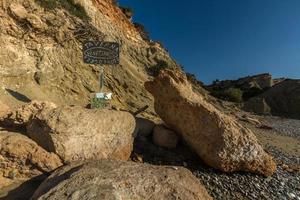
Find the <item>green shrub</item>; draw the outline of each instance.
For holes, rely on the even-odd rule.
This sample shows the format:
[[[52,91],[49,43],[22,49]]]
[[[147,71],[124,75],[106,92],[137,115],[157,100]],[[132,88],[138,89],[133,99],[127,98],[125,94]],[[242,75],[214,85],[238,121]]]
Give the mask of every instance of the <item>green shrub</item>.
[[[108,105],[108,101],[107,100],[94,97],[94,98],[91,99],[91,108],[104,108]]]
[[[230,88],[223,91],[221,90],[216,91],[216,90],[211,92],[212,95],[218,98],[229,101],[236,102],[242,102],[243,100],[243,94],[242,90],[241,90],[238,88]]]
[[[229,100],[236,102],[242,102],[243,100],[243,93],[241,89],[235,88],[230,88],[226,90],[225,89],[225,94],[228,96]]]
[[[124,13],[125,15],[126,13],[131,15],[132,17],[133,13],[133,9],[130,7],[119,6],[119,7]]]
[[[246,101],[251,98],[254,97],[255,97],[263,93],[265,91],[259,88],[257,88],[253,87],[255,88],[250,88],[250,89],[243,92],[243,99]]]
[[[149,33],[144,26],[144,25],[135,22],[134,25],[137,30],[140,34],[143,40],[150,42],[148,41],[150,41],[150,37]]]
[[[112,4],[118,6],[119,4],[118,0],[112,0]]]
[[[158,75],[160,71],[169,67],[167,62],[163,60],[158,60],[156,65],[150,68],[150,75],[154,76],[154,77],[158,76]]]
[[[42,7],[48,10],[53,10],[56,8],[63,8],[69,12],[71,14],[85,20],[90,20],[90,19],[85,10],[81,5],[75,3],[74,0],[36,0]]]

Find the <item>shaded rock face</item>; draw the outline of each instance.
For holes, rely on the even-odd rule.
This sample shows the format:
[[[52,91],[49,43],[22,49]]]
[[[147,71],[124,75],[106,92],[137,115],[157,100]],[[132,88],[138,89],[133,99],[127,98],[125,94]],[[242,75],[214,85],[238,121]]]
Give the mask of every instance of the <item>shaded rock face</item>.
[[[146,82],[145,86],[148,91],[153,94],[155,101],[155,110],[166,124],[182,136],[186,141],[208,165],[226,172],[241,171],[253,172],[267,176],[272,175],[276,168],[276,165],[271,156],[268,155],[258,143],[254,134],[248,129],[243,127],[233,118],[222,113],[209,103],[199,94],[194,93],[191,86],[188,82],[185,75],[178,71],[164,70],[152,81]]]
[[[245,109],[249,111],[252,111],[258,114],[261,114],[260,110],[257,110],[255,105],[251,107],[247,105],[251,105],[258,99],[264,99],[266,106],[268,106],[270,111],[268,112],[273,115],[284,116],[286,117],[300,119],[300,80],[296,80],[289,79],[282,81],[271,88],[256,98],[252,98],[247,102],[245,104]]]
[[[69,107],[65,106],[50,110],[43,110],[35,115],[29,123],[27,127],[27,135],[48,151],[56,153],[64,162],[77,161],[75,160],[97,159],[108,158],[126,160],[129,158],[132,150],[133,142],[133,134],[135,127],[135,119],[130,113],[103,109],[99,110],[95,109],[95,110],[86,109],[77,106],[73,107]]]
[[[252,98],[244,103],[243,109],[246,111],[253,112],[257,114],[264,115],[270,115],[271,113],[271,109],[267,103],[266,102],[265,98],[256,97]]]
[[[208,194],[197,178],[192,175],[188,170],[180,167],[176,170],[171,167],[161,167],[144,164],[140,164],[129,162],[103,160],[86,163],[82,165],[75,163],[64,167],[58,170],[42,183],[33,196],[31,200],[40,200],[45,199],[49,200],[60,199],[132,199],[140,200],[145,199],[177,199],[200,200],[208,200],[212,199]]]
[[[153,138],[152,136],[153,142],[153,143],[161,147],[163,147],[171,149],[176,148],[176,147],[178,143],[179,139],[176,133],[173,131],[169,129],[162,125],[156,125],[153,132]]]
[[[155,126],[155,123],[153,121],[143,118],[141,118],[137,117],[136,120],[136,130],[135,137],[146,137],[150,135],[152,133]]]
[[[1,161],[0,170],[0,176],[13,179],[16,178],[30,178],[44,173],[52,171],[62,165],[62,163],[59,157],[53,153],[48,152],[39,146],[33,141],[27,137],[21,134],[13,132],[0,131],[0,163]]]

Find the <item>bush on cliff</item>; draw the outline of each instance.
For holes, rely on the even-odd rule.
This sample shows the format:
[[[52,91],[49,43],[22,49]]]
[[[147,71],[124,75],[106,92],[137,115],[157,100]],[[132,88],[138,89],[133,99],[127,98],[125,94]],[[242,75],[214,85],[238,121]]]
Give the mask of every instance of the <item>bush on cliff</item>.
[[[78,17],[85,20],[90,20],[90,19],[85,10],[82,6],[74,2],[74,0],[35,0],[44,8],[50,10],[52,10],[56,8],[61,7],[67,10],[69,13]]]
[[[155,65],[150,68],[149,69],[149,73],[150,75],[155,77],[158,76],[159,72],[164,69],[168,68],[169,66],[167,62],[163,60],[158,60],[156,65]]]
[[[241,89],[237,88],[229,88],[229,89],[218,91],[212,91],[211,94],[212,95],[216,97],[227,101],[238,102],[238,103],[243,101],[243,93]]]

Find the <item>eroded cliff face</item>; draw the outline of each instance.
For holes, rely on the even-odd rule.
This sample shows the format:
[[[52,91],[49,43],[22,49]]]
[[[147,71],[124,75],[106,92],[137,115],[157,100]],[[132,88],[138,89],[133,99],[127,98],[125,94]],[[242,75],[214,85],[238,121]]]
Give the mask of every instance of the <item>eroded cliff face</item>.
[[[10,106],[14,106],[30,99],[45,100],[52,101],[58,104],[76,104],[83,105],[87,104],[91,93],[99,91],[99,66],[84,64],[82,58],[82,42],[88,39],[93,39],[118,42],[121,46],[120,64],[116,66],[105,66],[106,78],[105,91],[111,91],[114,95],[111,104],[117,107],[133,111],[145,105],[150,105],[146,115],[153,115],[153,100],[150,94],[144,89],[143,83],[150,78],[146,70],[161,61],[167,62],[169,66],[177,66],[175,62],[161,46],[154,42],[144,41],[133,24],[111,0],[77,0],[64,2],[68,6],[46,4],[54,1],[25,0],[1,0],[0,5],[0,86],[0,100]]]

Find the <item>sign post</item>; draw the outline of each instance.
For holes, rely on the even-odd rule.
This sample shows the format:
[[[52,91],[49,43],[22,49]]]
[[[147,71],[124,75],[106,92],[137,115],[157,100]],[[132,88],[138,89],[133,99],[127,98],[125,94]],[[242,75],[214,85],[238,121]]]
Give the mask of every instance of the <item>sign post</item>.
[[[105,82],[104,78],[105,78],[104,70],[104,66],[101,66],[100,64],[100,81],[99,79],[100,83],[100,92],[103,92],[104,82]]]
[[[100,92],[96,93],[95,97],[92,98],[91,105],[92,108],[100,108],[105,106],[107,101],[111,99],[112,95],[112,93],[107,93],[103,92],[103,89],[105,81],[105,76],[104,65],[115,65],[119,64],[119,53],[120,49],[119,44],[114,42],[92,41],[86,41],[83,45],[83,59],[85,63],[90,64],[99,64],[100,66],[100,74],[99,78],[100,84]]]

